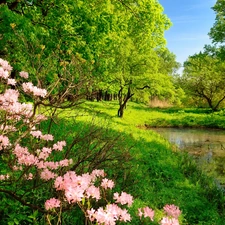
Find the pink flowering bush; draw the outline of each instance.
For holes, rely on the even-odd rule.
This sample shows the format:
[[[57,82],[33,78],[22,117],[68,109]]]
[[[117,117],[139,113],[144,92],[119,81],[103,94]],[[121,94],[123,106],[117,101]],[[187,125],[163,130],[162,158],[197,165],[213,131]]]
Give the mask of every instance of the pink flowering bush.
[[[134,201],[133,197],[129,194],[123,191],[113,193],[114,181],[107,178],[104,170],[95,170],[79,175],[73,170],[74,166],[72,159],[65,157],[64,149],[67,144],[64,140],[54,142],[54,136],[51,134],[44,134],[39,128],[41,122],[47,119],[45,115],[37,113],[37,106],[48,98],[48,93],[46,90],[36,86],[32,83],[25,80],[29,78],[29,73],[23,71],[18,74],[24,82],[18,82],[14,79],[10,78],[12,68],[7,61],[0,59],[0,79],[1,83],[0,106],[1,125],[0,128],[0,153],[1,159],[0,164],[1,168],[0,179],[0,193],[5,193],[25,206],[45,215],[46,221],[51,225],[55,221],[60,224],[60,216],[62,212],[78,207],[83,213],[85,217],[86,223],[95,224],[113,225],[118,222],[130,222],[132,218],[128,210],[132,205]],[[161,221],[156,221],[162,225],[171,224],[175,225],[179,224],[178,218],[181,212],[178,207],[171,205],[164,206],[165,216]],[[148,207],[138,209],[138,214],[140,219],[149,217],[150,221],[154,222],[154,211]],[[20,94],[28,95],[33,98],[33,103],[20,103]],[[61,157],[56,159],[56,154],[61,154]]]
[[[162,219],[160,220],[158,224],[163,225],[179,225],[179,221],[178,219],[181,213],[180,208],[176,206],[172,204],[173,205],[168,205],[168,204],[164,206],[163,210],[164,215]],[[140,220],[144,221],[148,221],[146,223],[148,224],[155,221],[155,211],[147,206],[146,207],[140,208],[138,210],[138,214],[140,218]]]

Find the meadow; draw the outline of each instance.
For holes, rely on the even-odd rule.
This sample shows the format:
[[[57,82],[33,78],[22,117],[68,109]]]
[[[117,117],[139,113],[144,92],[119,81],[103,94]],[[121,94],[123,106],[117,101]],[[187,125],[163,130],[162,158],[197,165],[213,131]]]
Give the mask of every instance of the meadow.
[[[187,153],[181,153],[167,141],[158,134],[147,128],[160,126],[171,127],[204,127],[225,128],[224,115],[223,111],[212,113],[208,110],[202,109],[177,109],[173,108],[163,109],[154,109],[144,105],[130,102],[125,111],[124,118],[117,118],[117,111],[118,107],[117,102],[87,102],[79,105],[72,109],[61,110],[54,118],[50,131],[54,135],[56,140],[64,139],[69,143],[71,150],[69,155],[76,159],[77,163],[74,169],[79,173],[85,172],[94,168],[105,169],[109,178],[115,180],[117,191],[123,190],[133,195],[135,200],[130,210],[132,218],[131,224],[149,224],[148,220],[140,222],[137,213],[137,209],[142,206],[148,206],[156,210],[159,218],[163,213],[159,210],[166,204],[174,204],[180,207],[182,214],[179,224],[220,225],[224,224],[225,215],[224,204],[224,191],[215,184],[213,178],[208,177]],[[42,123],[42,129],[49,128],[49,122]]]

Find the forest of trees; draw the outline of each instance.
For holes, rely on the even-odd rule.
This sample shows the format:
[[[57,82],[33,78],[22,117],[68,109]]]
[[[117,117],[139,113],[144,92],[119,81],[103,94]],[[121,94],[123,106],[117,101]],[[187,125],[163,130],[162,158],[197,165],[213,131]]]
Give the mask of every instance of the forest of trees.
[[[0,51],[0,56],[10,62],[14,68],[12,76],[16,76],[20,70],[30,71],[33,81],[40,87],[51,90],[50,101],[58,107],[69,101],[71,106],[81,99],[118,100],[118,116],[122,117],[124,109],[128,100],[133,99],[137,101],[148,103],[150,99],[156,98],[176,105],[181,103],[199,107],[210,107],[213,111],[223,106],[223,101],[225,97],[222,83],[224,70],[224,42],[223,1],[218,1],[213,8],[216,13],[216,22],[209,33],[214,45],[205,47],[204,51],[189,57],[184,64],[183,76],[178,75],[177,71],[181,66],[176,60],[176,56],[166,48],[166,41],[164,37],[164,32],[169,29],[172,24],[170,20],[163,12],[163,8],[158,1],[138,1],[134,2],[127,0],[103,1],[71,1],[67,0],[61,1],[34,1],[2,1],[0,18],[1,24],[0,30],[1,34]]]
[[[163,7],[156,1],[143,0],[134,2],[122,0],[108,1],[83,1],[79,0],[73,1],[68,0],[58,1],[37,1],[2,1],[1,6],[1,29],[0,56],[10,62],[14,68],[14,77],[21,70],[29,71],[35,83],[40,87],[51,90],[50,101],[58,106],[63,103],[62,97],[71,101],[70,105],[82,98],[110,99],[113,95],[119,102],[118,116],[122,117],[126,102],[133,96],[138,100],[148,102],[150,96],[166,99],[172,103],[179,101],[181,90],[173,84],[173,76],[180,65],[176,61],[175,55],[166,48],[166,41],[163,34],[172,25],[169,19],[163,12]]]

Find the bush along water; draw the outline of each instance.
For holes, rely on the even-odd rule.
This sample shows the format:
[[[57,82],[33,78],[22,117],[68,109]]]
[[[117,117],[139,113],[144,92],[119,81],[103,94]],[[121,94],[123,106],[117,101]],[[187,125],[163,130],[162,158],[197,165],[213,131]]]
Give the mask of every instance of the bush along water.
[[[50,134],[44,134],[39,128],[40,123],[48,118],[44,114],[38,114],[38,106],[48,99],[48,93],[46,90],[36,86],[31,82],[26,82],[29,77],[28,73],[23,71],[19,73],[20,77],[18,81],[10,77],[12,68],[7,61],[0,59],[0,77],[1,81],[0,108],[1,123],[0,146],[0,164],[1,168],[0,179],[0,195],[2,199],[2,205],[14,206],[15,211],[8,212],[7,208],[1,207],[0,210],[2,220],[1,224],[63,224],[63,215],[68,212],[68,215],[74,208],[79,209],[78,218],[82,212],[83,224],[102,224],[109,225],[124,222],[130,222],[132,220],[129,210],[134,200],[132,196],[125,192],[112,192],[115,185],[113,180],[107,178],[104,170],[95,169],[87,173],[79,174],[70,168],[74,168],[74,163],[72,159],[66,157],[66,153],[64,150],[67,144],[64,140],[54,142],[54,136]],[[136,213],[140,218],[140,224],[143,219],[149,218],[148,225],[150,222],[163,225],[170,224],[179,225],[180,209],[174,205],[166,205],[161,212],[162,217],[154,222],[154,216],[155,212],[149,207],[140,207]],[[33,103],[20,102],[21,93],[24,96],[29,96]]]

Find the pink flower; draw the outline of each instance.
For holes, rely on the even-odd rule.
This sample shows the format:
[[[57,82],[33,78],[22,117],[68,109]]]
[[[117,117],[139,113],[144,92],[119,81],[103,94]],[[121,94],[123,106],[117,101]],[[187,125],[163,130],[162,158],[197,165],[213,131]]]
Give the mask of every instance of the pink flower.
[[[29,153],[24,153],[26,154],[22,154],[19,158],[17,155],[18,159],[18,162],[19,164],[29,166],[34,165],[36,164],[38,160],[37,157]]]
[[[30,133],[33,137],[40,138],[42,136],[42,132],[38,130],[36,131],[31,131]]]
[[[28,83],[23,83],[22,85],[24,92],[29,93],[31,93],[35,96],[45,97],[47,95],[47,91],[44,89],[39,88],[35,86],[30,82],[26,82]]]
[[[104,170],[98,170],[96,169],[92,171],[91,176],[93,176],[93,178],[100,177],[105,177],[105,173]]]
[[[37,114],[39,115],[35,115],[35,118],[34,123],[38,124],[39,122],[47,120],[47,117],[41,114]]]
[[[45,161],[44,163],[44,167],[47,168],[51,169],[52,170],[58,169],[60,165],[59,166],[59,162],[55,162],[49,161],[51,162]]]
[[[87,210],[88,218],[89,216],[90,221],[94,221],[95,217],[94,219],[95,213],[95,211],[92,207],[91,210]]]
[[[22,171],[23,170],[22,166],[18,166],[14,165],[13,168],[14,171],[20,171],[18,170]]]
[[[114,198],[118,204],[119,203],[123,205],[126,204],[128,204],[129,208],[132,204],[133,202],[133,197],[131,195],[124,192],[121,193],[121,196],[118,196],[120,195],[116,192],[115,194],[114,192]]]
[[[0,135],[0,150],[4,149],[3,148],[8,146],[9,144],[9,140],[7,136]]]
[[[110,188],[108,189],[112,189],[114,186],[114,182],[113,181],[106,178],[105,177],[102,181],[101,186],[105,189]]]
[[[8,111],[8,109],[13,109],[8,107],[15,105],[13,104],[18,103],[19,92],[17,90],[7,89],[4,94],[0,95],[0,98],[1,106],[3,109]]]
[[[12,69],[12,68],[7,61],[4,60],[0,58],[0,67],[1,65],[3,69],[9,71],[13,70]]]
[[[34,86],[33,85],[31,82],[26,82],[28,83],[23,83],[22,85],[24,92],[28,93],[26,92],[32,92]]]
[[[43,161],[42,160],[37,162],[36,161],[36,165],[38,169],[45,169],[46,167]]]
[[[45,208],[46,210],[50,210],[54,208],[59,208],[60,206],[60,202],[61,204],[60,200],[59,200],[55,198],[52,198],[48,200],[45,202]]]
[[[35,85],[32,91],[34,96],[39,96],[44,98],[47,94],[47,91],[44,89],[37,88]]]
[[[48,148],[43,148],[43,150],[39,153],[38,157],[39,159],[43,159],[46,160],[49,156],[50,152],[44,150]]]
[[[162,217],[164,218],[160,221],[160,225],[179,225],[179,221],[175,218]]]
[[[144,216],[145,218],[148,217],[153,221],[154,213],[154,211],[148,207],[145,207],[143,208],[144,212]]]
[[[8,86],[9,85],[15,86],[16,84],[16,80],[14,79],[8,79],[7,82]]]
[[[19,73],[20,77],[27,79],[29,76],[27,72],[22,71]]]
[[[138,215],[140,218],[141,219],[143,215],[142,208],[138,208]]]
[[[95,185],[91,185],[91,186],[87,188],[86,193],[87,197],[90,198],[91,197],[96,199],[97,200],[101,199],[100,198],[100,192],[99,188],[94,186]]]
[[[66,142],[64,141],[58,141],[57,143],[53,145],[53,149],[55,150],[62,151],[63,147],[66,146]]]
[[[123,222],[131,221],[131,217],[129,213],[128,213],[126,209],[124,209],[120,211],[120,221],[125,221]]]
[[[101,207],[96,210],[92,209],[91,210],[87,210],[88,215],[91,221],[92,221],[96,220],[97,224],[111,225],[115,225],[117,220],[123,221],[126,222],[131,220],[130,214],[128,213],[126,209],[122,209],[115,204],[108,204],[104,210],[102,207]]]
[[[116,223],[116,219],[115,214],[113,214],[109,209],[104,210],[101,206],[95,213],[95,217],[98,224],[111,225],[115,225]],[[111,206],[107,205],[108,207],[108,208]]]
[[[54,186],[56,189],[57,190],[65,190],[66,186],[64,180],[65,179],[61,176],[59,176],[55,179]]]
[[[63,167],[69,166],[71,164],[71,160],[65,159],[60,161],[59,160],[59,165]]]
[[[0,130],[5,131],[16,131],[17,130],[14,126],[8,125],[1,125],[0,128]]]
[[[8,79],[9,75],[9,72],[5,70],[1,67],[0,68],[0,78]]]
[[[34,179],[33,178],[33,174],[31,173],[27,174],[29,175],[25,175],[25,179],[30,180]]]
[[[40,175],[41,179],[46,180],[54,179],[56,176],[56,174],[47,169],[44,169],[41,173]]]
[[[46,135],[42,135],[41,138],[43,140],[49,141],[53,141],[54,138],[53,135],[49,134],[44,134]]]
[[[21,105],[19,102],[19,114],[20,114],[26,117],[26,118],[30,118],[32,116],[33,110],[33,105],[31,104],[22,103]]]
[[[67,200],[69,203],[73,203],[80,202],[84,197],[84,189],[80,186],[74,186],[76,187],[70,186],[68,185],[66,188],[65,192],[65,196]]]
[[[180,208],[176,206],[172,204],[173,205],[165,205],[163,209],[164,209],[164,210],[168,216],[171,216],[177,219],[181,213],[180,209],[178,209]]]
[[[9,179],[9,175],[7,174],[5,175],[0,175],[0,180],[4,180]]]

